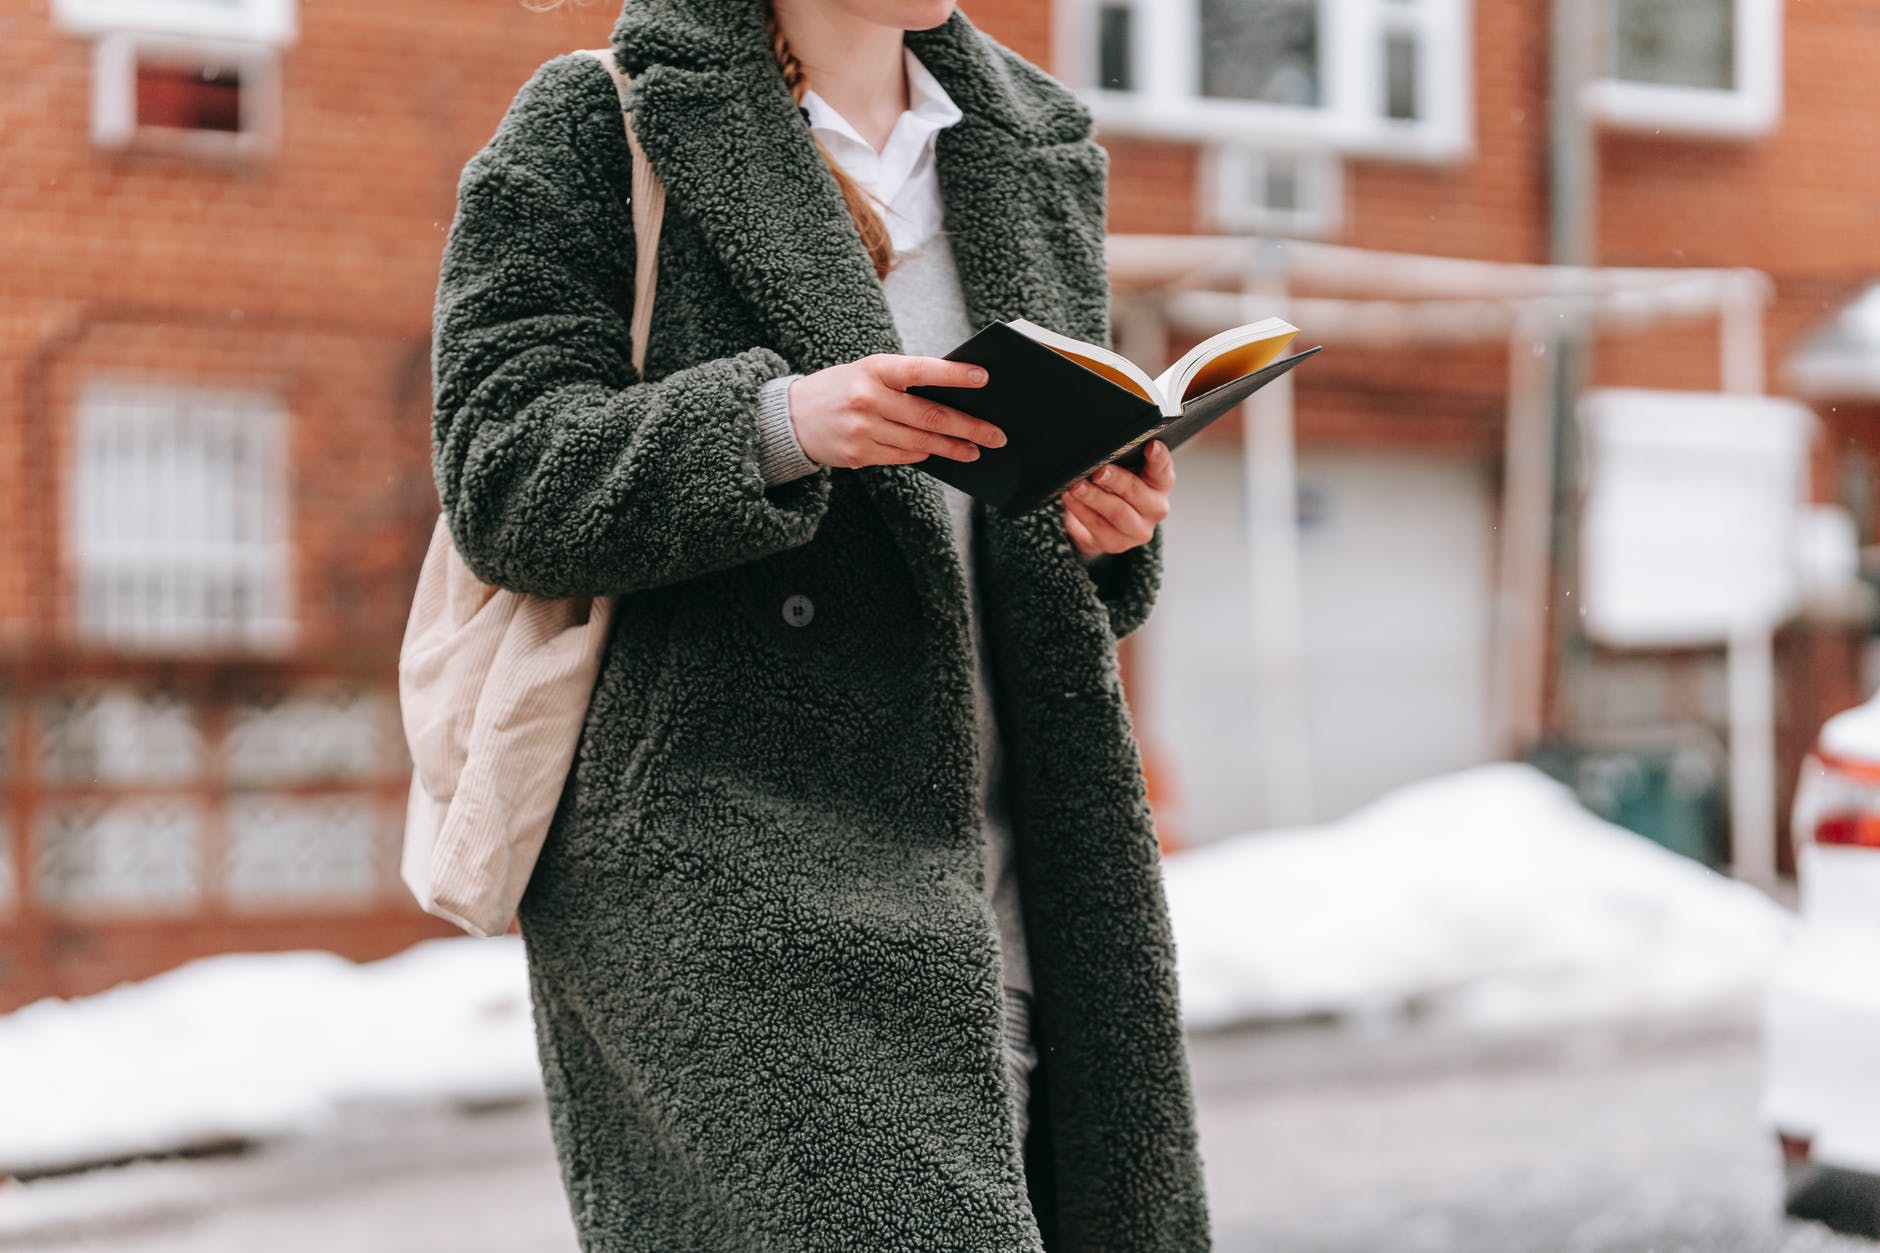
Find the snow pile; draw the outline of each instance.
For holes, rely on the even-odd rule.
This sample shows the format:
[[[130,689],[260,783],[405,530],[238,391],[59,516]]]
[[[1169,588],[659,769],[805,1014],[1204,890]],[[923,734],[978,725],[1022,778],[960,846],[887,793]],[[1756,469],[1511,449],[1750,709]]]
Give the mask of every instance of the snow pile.
[[[1568,789],[1528,766],[1500,763],[1413,785],[1328,826],[1238,836],[1173,857],[1166,866],[1187,1022],[1194,1027],[1328,1015],[1378,1019],[1419,1011],[1459,1025],[1492,1029],[1533,1027],[1702,1009],[1741,999],[1763,980],[1792,921],[1789,914],[1760,893],[1586,812]]]
[[[528,1096],[541,1090],[523,951],[519,937],[429,940],[386,960],[361,965],[323,951],[224,955],[197,960],[154,978],[77,1000],[46,999],[0,1018],[0,1176],[240,1138],[260,1138],[312,1130],[355,1103],[499,1100]]]
[[[1187,1015],[1192,1026],[1326,1014],[1374,1018],[1420,1008],[1472,1026],[1535,1025],[1701,1007],[1741,995],[1765,973],[1790,920],[1762,895],[1586,813],[1567,790],[1527,767],[1502,764],[1409,787],[1329,827],[1241,836],[1171,858],[1166,867]],[[387,960],[362,965],[319,951],[217,956],[79,1001],[45,1000],[0,1018],[0,1176],[240,1138],[257,1139],[313,1130],[354,1104],[507,1100],[541,1090],[520,938],[429,940]]]

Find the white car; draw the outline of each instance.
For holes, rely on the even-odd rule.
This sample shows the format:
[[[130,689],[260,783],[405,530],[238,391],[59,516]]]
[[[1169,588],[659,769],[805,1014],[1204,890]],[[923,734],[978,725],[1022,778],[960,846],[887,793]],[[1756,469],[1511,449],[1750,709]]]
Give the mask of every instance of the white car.
[[[1880,695],[1827,721],[1802,768],[1793,817],[1799,891],[1799,923],[1774,972],[1764,1008],[1767,1081],[1763,1111],[1779,1136],[1787,1175],[1786,1207],[1791,1215],[1821,1222],[1844,1233],[1880,1239]]]

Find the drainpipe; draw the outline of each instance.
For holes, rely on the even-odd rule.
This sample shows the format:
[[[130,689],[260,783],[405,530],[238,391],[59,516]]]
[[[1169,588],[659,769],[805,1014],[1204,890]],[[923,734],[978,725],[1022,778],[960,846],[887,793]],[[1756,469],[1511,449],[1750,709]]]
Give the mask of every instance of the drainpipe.
[[[1549,574],[1552,568],[1553,506],[1556,489],[1554,458],[1556,432],[1554,305],[1538,303],[1518,306],[1508,338],[1509,373],[1499,530],[1496,539],[1495,641],[1489,722],[1494,731],[1492,745],[1497,756],[1517,758],[1546,739],[1545,698],[1547,689]]]
[[[1583,104],[1586,86],[1596,78],[1604,4],[1581,0],[1551,0],[1549,135],[1549,260],[1556,265],[1587,267],[1598,265],[1597,232],[1598,173],[1596,135]],[[1553,435],[1552,568],[1544,584],[1549,588],[1555,664],[1555,696],[1547,723],[1552,738],[1571,738],[1576,723],[1578,679],[1587,662],[1587,645],[1580,627],[1576,531],[1579,493],[1579,445],[1576,410],[1590,364],[1592,318],[1581,307],[1571,304],[1558,312],[1551,331]]]
[[[1549,141],[1550,200],[1550,261],[1558,265],[1589,266],[1597,264],[1596,155],[1594,132],[1582,103],[1586,85],[1596,79],[1599,41],[1596,23],[1603,15],[1604,5],[1580,0],[1552,0]]]

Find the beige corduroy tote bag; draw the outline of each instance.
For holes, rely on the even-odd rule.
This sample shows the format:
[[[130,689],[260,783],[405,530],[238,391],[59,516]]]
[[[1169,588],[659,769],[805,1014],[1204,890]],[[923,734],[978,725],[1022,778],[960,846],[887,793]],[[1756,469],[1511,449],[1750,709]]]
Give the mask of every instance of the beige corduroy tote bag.
[[[572,764],[612,616],[609,598],[543,598],[486,585],[472,575],[454,548],[446,517],[440,513],[421,570],[399,657],[399,691],[402,722],[413,765],[401,855],[401,877],[425,910],[481,937],[507,932],[537,858]],[[657,250],[665,193],[625,119],[632,156],[632,210],[636,244],[635,291],[630,331],[632,361],[642,374],[657,274]],[[614,78],[625,114],[628,81],[607,49],[582,51],[602,61]]]

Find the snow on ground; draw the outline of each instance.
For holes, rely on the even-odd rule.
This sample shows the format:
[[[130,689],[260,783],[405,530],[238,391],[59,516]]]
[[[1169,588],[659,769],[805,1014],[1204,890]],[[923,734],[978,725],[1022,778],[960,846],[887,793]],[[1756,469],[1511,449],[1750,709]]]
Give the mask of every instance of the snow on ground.
[[[1464,1024],[1497,1028],[1696,1009],[1744,993],[1764,972],[1789,920],[1761,895],[1585,813],[1567,790],[1527,767],[1499,764],[1412,786],[1328,827],[1236,837],[1171,858],[1166,869],[1189,1022],[1197,1027],[1325,1014],[1380,1018],[1417,1006]],[[463,938],[430,940],[388,960],[359,964],[319,951],[215,956],[89,998],[41,1001],[0,1018],[0,1176],[240,1138],[257,1139],[314,1130],[355,1104],[508,1099],[540,1092],[521,940]]]
[[[499,1101],[540,1091],[521,940],[464,938],[426,941],[387,960],[361,964],[321,951],[223,955],[198,960],[153,978],[75,1000],[44,999],[0,1018],[0,1176],[242,1138],[258,1139],[312,1130],[356,1104],[444,1101]]]
[[[1195,1028],[1326,1015],[1387,1022],[1409,1011],[1473,1028],[1514,1029],[1705,1009],[1740,1001],[1759,986],[1792,922],[1789,914],[1762,894],[1587,812],[1568,789],[1524,764],[1495,764],[1411,785],[1327,826],[1233,836],[1169,859],[1167,877],[1187,1022]]]

